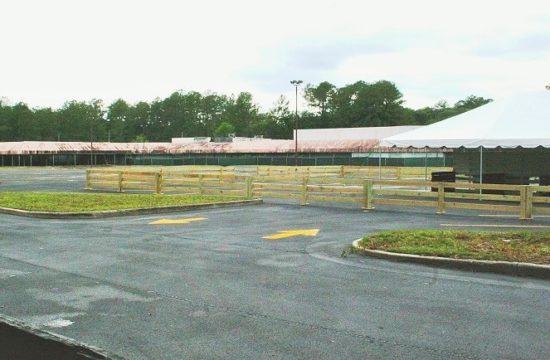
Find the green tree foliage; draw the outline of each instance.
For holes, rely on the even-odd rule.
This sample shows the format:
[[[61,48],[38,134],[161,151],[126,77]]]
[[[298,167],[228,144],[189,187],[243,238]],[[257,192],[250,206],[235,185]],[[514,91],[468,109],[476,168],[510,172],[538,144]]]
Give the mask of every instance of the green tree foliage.
[[[289,108],[289,102],[282,94],[275,103],[273,107],[263,118],[263,135],[268,138],[279,139],[290,139],[292,136],[294,125],[294,115]]]
[[[214,136],[218,138],[228,138],[230,135],[235,133],[235,129],[233,125],[230,122],[222,121],[217,128],[214,133]]]
[[[169,141],[173,137],[211,137],[234,133],[238,136],[249,137],[262,134],[265,138],[291,139],[296,118],[288,100],[282,95],[267,112],[262,112],[255,102],[251,93],[245,92],[229,96],[211,92],[205,93],[177,91],[164,99],[158,98],[151,102],[128,103],[121,98],[106,106],[98,99],[87,102],[69,100],[59,109],[43,108],[33,109],[22,103],[8,105],[6,101],[0,99],[0,141],[23,141],[27,140],[54,141],[111,141],[115,142],[144,141]],[[402,94],[394,83],[384,80],[371,83],[360,81],[339,87],[325,81],[318,84],[307,84],[302,93],[309,107],[301,110],[298,119],[298,128],[323,128],[385,126],[419,124],[429,124],[461,113],[485,104],[492,100],[472,95],[451,105],[443,100],[433,106],[415,110],[405,107]]]
[[[139,135],[138,135],[133,139],[129,142],[136,143],[143,143],[148,142],[147,138],[143,135],[141,134]]]
[[[465,99],[459,101],[453,105],[455,106],[451,106],[445,101],[439,101],[435,106],[422,108],[417,110],[412,114],[415,119],[414,123],[422,125],[433,123],[459,114],[473,109],[491,102],[493,100],[471,95]]]
[[[130,107],[123,99],[119,99],[108,106],[107,113],[107,122],[108,140],[115,142],[122,142],[129,138],[133,135],[129,133],[129,129],[130,131],[132,127],[127,124],[130,120]]]
[[[328,82],[324,81],[316,86],[310,84],[306,85],[304,92],[304,96],[305,98],[311,106],[319,109],[320,117],[319,123],[324,127],[327,125],[327,106],[332,100],[335,93],[336,87],[332,84]]]
[[[239,136],[250,137],[257,134],[253,133],[254,124],[258,119],[259,111],[257,105],[254,104],[252,94],[246,92],[242,92],[235,98],[230,98],[226,103],[226,118],[234,125],[236,134]]]

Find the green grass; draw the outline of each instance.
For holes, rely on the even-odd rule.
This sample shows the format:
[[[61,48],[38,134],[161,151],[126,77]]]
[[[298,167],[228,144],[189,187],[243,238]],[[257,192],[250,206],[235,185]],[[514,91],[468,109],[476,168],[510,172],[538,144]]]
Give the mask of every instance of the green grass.
[[[384,231],[366,236],[360,241],[361,246],[369,249],[410,254],[435,256],[464,259],[493,260],[526,262],[542,264],[550,264],[550,232],[485,232],[463,231],[427,230],[401,230],[399,231]]]
[[[199,204],[237,200],[241,198],[224,196],[196,195],[167,195],[145,194],[104,194],[72,193],[38,192],[0,192],[0,207],[34,211],[65,212],[81,212],[146,208]]]

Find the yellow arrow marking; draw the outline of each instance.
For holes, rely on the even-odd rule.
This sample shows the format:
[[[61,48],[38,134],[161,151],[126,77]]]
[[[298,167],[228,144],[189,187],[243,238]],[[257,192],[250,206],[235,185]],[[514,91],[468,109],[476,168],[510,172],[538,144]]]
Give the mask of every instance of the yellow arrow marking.
[[[319,231],[319,229],[295,229],[293,230],[288,230],[278,231],[278,233],[269,235],[263,237],[263,239],[270,240],[277,240],[285,238],[293,237],[298,236],[307,236],[312,237],[317,235]]]
[[[187,224],[192,222],[208,220],[204,217],[192,217],[190,218],[170,219],[161,219],[148,223],[151,225],[158,225],[177,224]]]

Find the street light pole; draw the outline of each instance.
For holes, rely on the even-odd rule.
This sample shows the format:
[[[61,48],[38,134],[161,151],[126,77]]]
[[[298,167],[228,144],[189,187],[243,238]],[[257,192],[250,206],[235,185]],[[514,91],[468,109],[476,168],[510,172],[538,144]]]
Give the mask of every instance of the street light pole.
[[[89,132],[90,140],[90,165],[92,166],[94,165],[93,152],[93,126],[91,120],[90,122],[90,128]]]
[[[295,86],[295,127],[294,131],[295,143],[295,166],[299,165],[298,164],[298,111],[298,105],[297,101],[298,95],[298,86],[304,82],[301,80],[293,80],[289,82]]]

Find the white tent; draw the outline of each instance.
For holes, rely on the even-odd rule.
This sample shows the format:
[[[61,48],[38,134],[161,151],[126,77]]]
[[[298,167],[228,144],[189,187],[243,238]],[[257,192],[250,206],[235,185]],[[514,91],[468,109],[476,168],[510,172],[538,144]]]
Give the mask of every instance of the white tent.
[[[550,91],[529,93],[507,99],[497,100],[475,109],[439,122],[414,130],[384,138],[381,144],[383,146],[411,147],[422,148],[426,147],[437,148],[443,147],[452,148],[493,148],[497,147],[508,148],[513,148],[517,147],[530,148],[541,146],[550,148]]]

